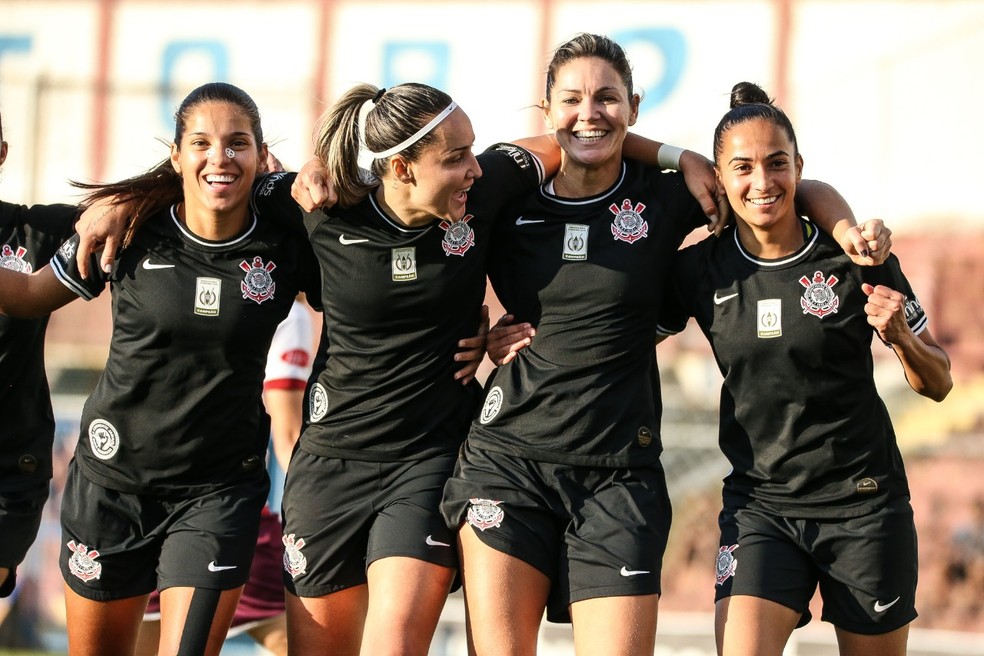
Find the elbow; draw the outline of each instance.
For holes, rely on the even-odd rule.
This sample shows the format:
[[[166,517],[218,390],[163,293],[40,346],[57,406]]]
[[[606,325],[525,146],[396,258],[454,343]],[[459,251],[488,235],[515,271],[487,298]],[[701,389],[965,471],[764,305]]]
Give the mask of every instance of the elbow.
[[[921,395],[930,399],[938,403],[943,401],[947,397],[953,386],[952,378],[947,371],[946,377],[934,384],[925,385],[916,391]]]

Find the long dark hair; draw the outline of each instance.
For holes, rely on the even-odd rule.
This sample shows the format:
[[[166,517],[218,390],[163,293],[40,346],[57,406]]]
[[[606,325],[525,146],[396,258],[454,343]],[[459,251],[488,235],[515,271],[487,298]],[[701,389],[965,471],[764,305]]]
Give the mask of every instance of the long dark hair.
[[[147,216],[158,210],[183,200],[182,177],[175,171],[169,157],[154,167],[139,175],[116,182],[104,183],[89,183],[70,181],[73,186],[88,191],[83,202],[87,205],[103,199],[110,199],[113,205],[123,205],[130,219],[122,244],[128,245],[135,231]],[[196,108],[206,103],[223,102],[233,105],[249,117],[251,127],[258,149],[263,144],[263,137],[259,110],[254,100],[242,89],[224,82],[211,82],[198,87],[187,95],[176,111],[174,142],[179,148],[189,118]]]

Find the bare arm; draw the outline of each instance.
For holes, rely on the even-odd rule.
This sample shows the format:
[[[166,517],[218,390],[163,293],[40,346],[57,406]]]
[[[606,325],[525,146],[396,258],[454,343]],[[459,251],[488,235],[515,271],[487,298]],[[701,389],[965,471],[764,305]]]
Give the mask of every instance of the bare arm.
[[[57,279],[51,267],[47,265],[34,273],[26,274],[0,267],[0,314],[20,318],[31,318],[42,317],[67,304],[78,297]]]
[[[271,437],[275,458],[282,471],[286,471],[295,445],[300,436],[302,421],[304,389],[270,389],[264,391],[263,396],[264,403],[271,420]]]
[[[876,329],[882,340],[891,345],[902,364],[906,379],[914,391],[936,401],[942,401],[953,387],[949,358],[927,328],[918,335],[912,332],[905,318],[905,296],[899,292],[882,285],[874,286],[864,283],[861,290],[869,296],[865,309],[869,324]]]
[[[481,320],[478,334],[473,337],[459,340],[458,344],[459,350],[454,356],[455,362],[465,362],[464,366],[454,374],[454,379],[466,385],[473,380],[484,358],[486,351],[486,341],[489,330],[489,310],[487,305],[483,305],[481,311]]]
[[[685,149],[681,154],[679,168],[691,193],[701,206],[702,210],[709,220],[709,229],[718,234],[725,226],[729,215],[727,195],[717,193],[716,173],[712,162],[698,153]],[[623,146],[623,156],[653,166],[664,166],[659,160],[659,151],[663,144],[634,133],[628,133]],[[725,220],[718,218],[723,216]]]
[[[806,215],[824,231],[833,236],[856,264],[863,265],[881,264],[889,257],[891,243],[891,232],[880,219],[869,220],[859,226],[849,205],[837,190],[825,183],[813,180],[802,180],[797,187],[796,202]]]

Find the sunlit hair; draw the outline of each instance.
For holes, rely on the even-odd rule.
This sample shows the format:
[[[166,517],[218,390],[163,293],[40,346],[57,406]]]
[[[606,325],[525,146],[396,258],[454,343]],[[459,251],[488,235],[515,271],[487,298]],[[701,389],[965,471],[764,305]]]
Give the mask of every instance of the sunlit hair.
[[[595,34],[581,33],[556,48],[547,69],[546,80],[545,97],[548,101],[559,71],[567,63],[581,58],[594,57],[599,58],[609,63],[616,71],[625,85],[628,98],[633,96],[632,70],[624,51],[619,44],[607,37]]]
[[[746,82],[738,82],[732,89],[730,99],[730,110],[724,115],[715,129],[713,147],[715,163],[720,164],[720,159],[724,146],[724,134],[734,126],[755,119],[764,119],[783,129],[793,144],[794,151],[792,155],[798,154],[798,145],[793,127],[789,119],[783,111],[774,105],[772,101],[763,89],[754,83]]]
[[[111,199],[114,205],[123,205],[131,218],[129,227],[124,238],[124,245],[129,243],[135,230],[146,217],[156,211],[183,200],[182,177],[175,171],[169,157],[153,168],[139,175],[120,181],[108,183],[87,183],[72,181],[72,186],[88,190],[84,202],[89,204],[102,199]],[[181,103],[175,114],[175,125],[174,142],[179,149],[189,119],[196,109],[203,105],[213,103],[226,103],[232,105],[249,119],[258,151],[262,148],[263,141],[260,114],[256,103],[245,91],[229,83],[214,82],[202,85],[190,92]]]
[[[348,90],[319,120],[314,133],[315,154],[325,163],[339,198],[339,205],[346,207],[356,204],[378,185],[379,181],[388,171],[387,159],[376,159],[372,161],[369,177],[360,171],[358,164],[361,143],[359,120],[360,110],[366,102],[373,102],[372,108],[365,116],[365,147],[372,152],[383,152],[405,141],[451,104],[452,100],[448,94],[428,85],[417,83],[406,83],[383,90],[369,84],[360,84]],[[398,154],[410,161],[417,161],[420,155],[436,139],[433,130]]]

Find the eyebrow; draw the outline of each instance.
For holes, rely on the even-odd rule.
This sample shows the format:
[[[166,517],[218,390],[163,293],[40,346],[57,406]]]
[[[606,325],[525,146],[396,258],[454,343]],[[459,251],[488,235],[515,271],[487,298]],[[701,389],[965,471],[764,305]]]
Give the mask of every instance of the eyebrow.
[[[783,150],[778,150],[766,156],[765,159],[771,159],[780,156],[788,156],[787,152]],[[732,163],[737,161],[741,162],[750,161],[753,159],[747,156],[737,156],[730,159],[728,163]]]
[[[596,90],[594,93],[605,93],[618,92],[618,86],[606,86]],[[579,94],[583,91],[579,89],[568,89],[559,89],[558,92],[563,93],[568,93]]]
[[[196,131],[187,133],[187,136],[204,136],[206,137],[211,136],[211,133],[200,131]],[[233,132],[231,136],[238,137],[246,136],[247,137],[252,137],[252,133],[245,131],[239,131],[237,132]]]

